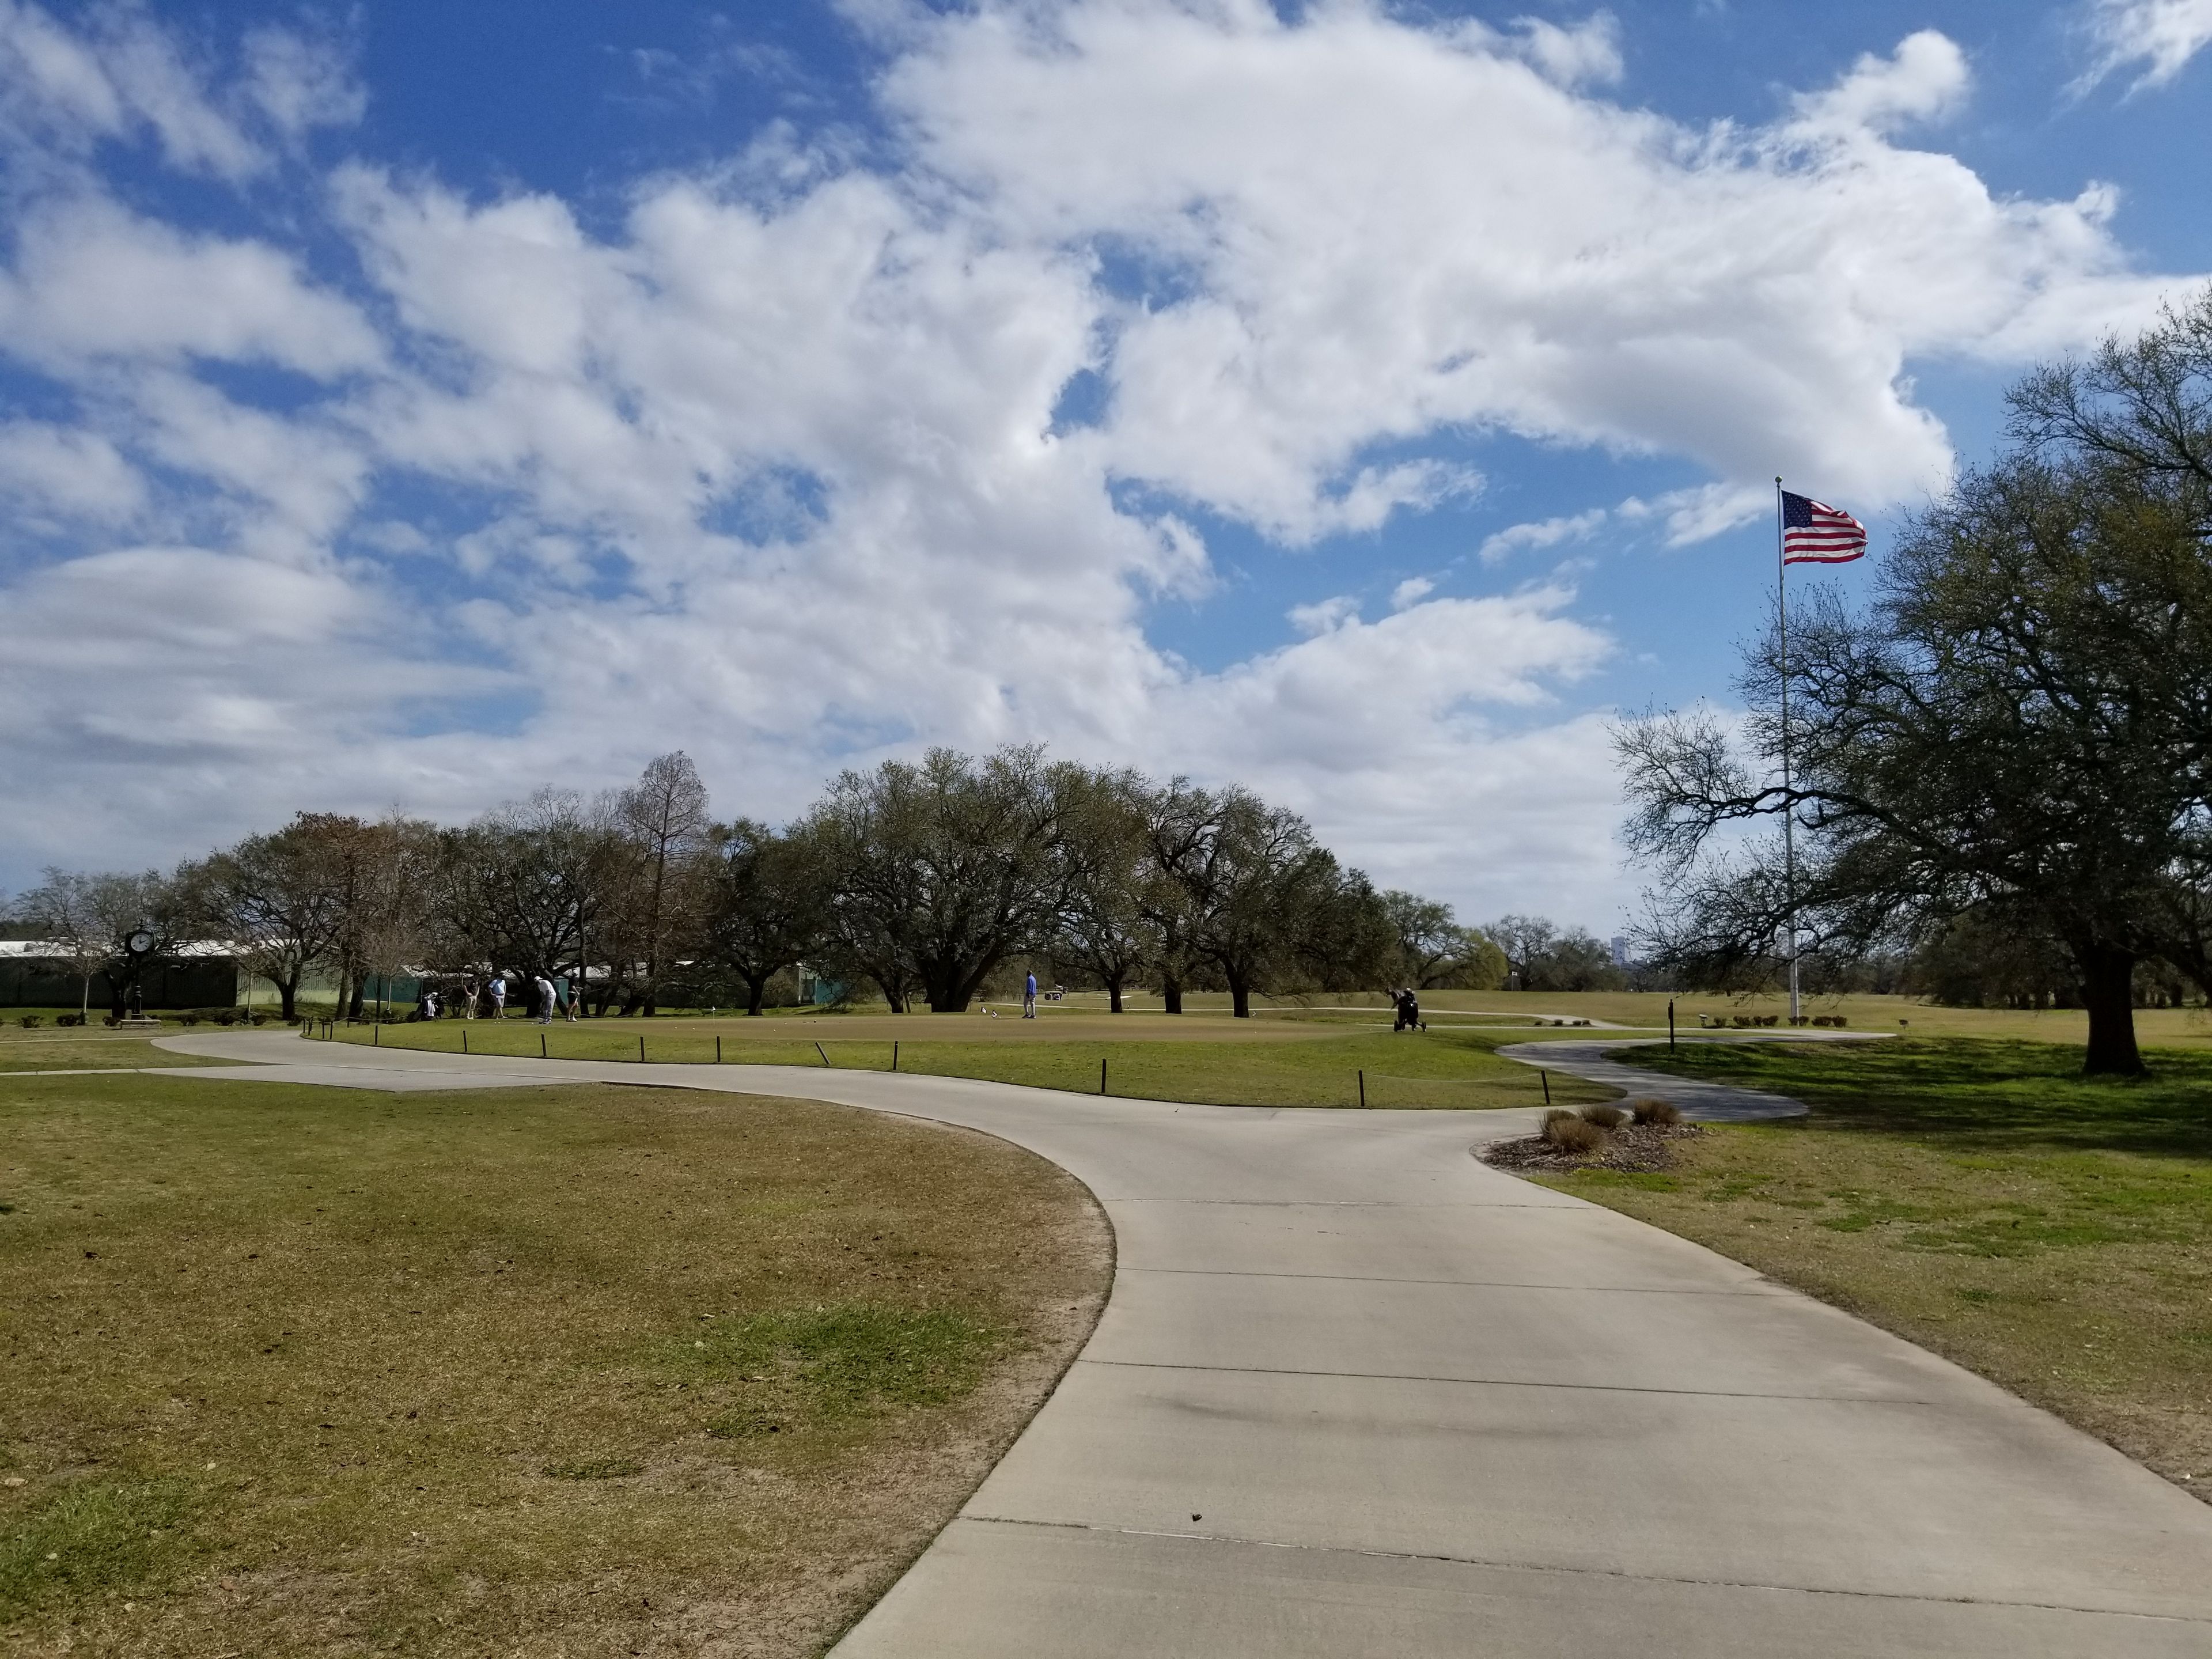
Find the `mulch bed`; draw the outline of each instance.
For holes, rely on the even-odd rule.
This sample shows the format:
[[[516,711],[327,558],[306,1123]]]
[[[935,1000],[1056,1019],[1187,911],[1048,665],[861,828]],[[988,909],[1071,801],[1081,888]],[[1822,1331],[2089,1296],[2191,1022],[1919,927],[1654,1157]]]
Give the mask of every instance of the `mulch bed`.
[[[1564,1152],[1535,1136],[1498,1142],[1481,1149],[1479,1156],[1486,1162],[1501,1168],[1520,1170],[1562,1171],[1591,1169],[1634,1172],[1665,1170],[1672,1164],[1672,1143],[1705,1133],[1697,1123],[1668,1126],[1629,1124],[1609,1133],[1604,1144],[1593,1153]]]

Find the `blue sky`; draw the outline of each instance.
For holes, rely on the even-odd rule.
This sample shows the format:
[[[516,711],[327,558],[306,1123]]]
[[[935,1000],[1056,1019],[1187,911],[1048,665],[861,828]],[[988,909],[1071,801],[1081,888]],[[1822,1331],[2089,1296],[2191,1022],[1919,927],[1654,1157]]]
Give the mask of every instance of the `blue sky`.
[[[723,813],[793,813],[833,770],[929,744],[1042,740],[1062,754],[1250,784],[1306,811],[1349,858],[1482,916],[1524,908],[1611,932],[1638,886],[1619,860],[1605,723],[1618,710],[1729,696],[1735,642],[1758,625],[1772,586],[1771,475],[1887,526],[2000,439],[2002,386],[2028,364],[2135,326],[2212,273],[2203,178],[2212,0],[2072,0],[2063,4],[1264,5],[1261,0],[797,0],[726,9],[650,3],[40,7],[0,0],[0,689],[12,787],[0,807],[0,885],[25,885],[44,863],[163,864],[307,807],[464,817],[546,783],[605,787],[670,746],[694,754]],[[1863,592],[1875,560],[1824,579]]]

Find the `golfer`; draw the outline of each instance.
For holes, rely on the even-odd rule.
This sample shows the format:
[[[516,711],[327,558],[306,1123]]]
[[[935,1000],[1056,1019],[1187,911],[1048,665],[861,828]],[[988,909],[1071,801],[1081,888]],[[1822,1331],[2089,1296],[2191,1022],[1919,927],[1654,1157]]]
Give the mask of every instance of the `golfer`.
[[[580,968],[568,976],[566,1018],[568,1023],[576,1023],[580,1018],[584,986],[583,970]]]
[[[538,1023],[544,1026],[551,1023],[556,999],[556,988],[551,980],[541,972],[533,980],[534,1001]]]
[[[1032,971],[1025,975],[1023,1018],[1035,1019],[1038,987],[1036,978]]]
[[[491,1004],[491,1018],[503,1019],[507,996],[507,981],[504,975],[495,975],[489,984],[489,994]]]

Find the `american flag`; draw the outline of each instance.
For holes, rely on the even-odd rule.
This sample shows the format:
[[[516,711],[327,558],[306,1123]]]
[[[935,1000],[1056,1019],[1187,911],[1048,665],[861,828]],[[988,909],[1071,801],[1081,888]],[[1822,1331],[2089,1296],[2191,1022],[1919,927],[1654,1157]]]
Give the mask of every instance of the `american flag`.
[[[1867,551],[1867,532],[1862,524],[1847,514],[1808,497],[1783,490],[1781,496],[1783,520],[1783,562],[1844,562],[1863,557]]]

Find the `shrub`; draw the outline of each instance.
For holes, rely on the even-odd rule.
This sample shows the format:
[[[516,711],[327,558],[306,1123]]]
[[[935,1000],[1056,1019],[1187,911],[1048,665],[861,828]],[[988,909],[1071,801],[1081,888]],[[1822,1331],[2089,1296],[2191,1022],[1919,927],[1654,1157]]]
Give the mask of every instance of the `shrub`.
[[[180,1022],[188,1027],[194,1026],[200,1023],[200,1015],[195,1011],[184,1011],[179,1017]]]
[[[1572,1112],[1555,1108],[1544,1120],[1540,1138],[1558,1151],[1574,1153],[1584,1153],[1595,1151],[1603,1145],[1607,1138],[1604,1129]]]
[[[81,1026],[84,1024],[84,1015],[81,1013],[66,1013],[58,1016],[56,1021],[57,1026],[72,1028]]]
[[[1678,1106],[1672,1102],[1654,1097],[1641,1097],[1629,1103],[1629,1109],[1636,1124],[1648,1126],[1669,1126],[1679,1124],[1683,1119]]]
[[[21,1027],[27,1030],[36,1029],[43,1023],[41,1016],[35,1014],[27,1014],[21,1017],[19,1023]]]
[[[1583,1107],[1580,1115],[1583,1120],[1602,1129],[1608,1130],[1618,1128],[1627,1121],[1627,1115],[1618,1106],[1609,1103],[1602,1103]]]

